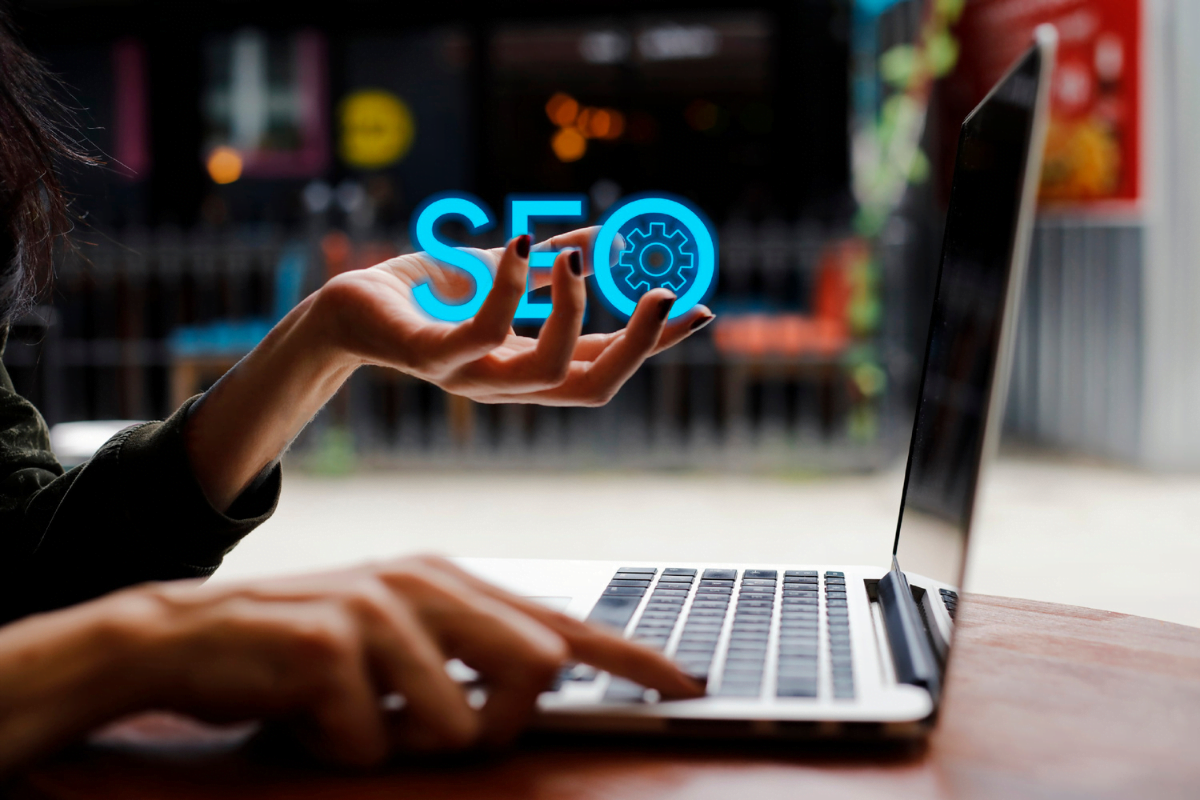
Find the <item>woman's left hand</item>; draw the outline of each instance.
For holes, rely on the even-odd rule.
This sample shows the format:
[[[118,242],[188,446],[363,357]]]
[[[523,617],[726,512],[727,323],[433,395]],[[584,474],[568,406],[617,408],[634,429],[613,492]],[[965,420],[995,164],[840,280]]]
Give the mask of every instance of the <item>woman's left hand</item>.
[[[584,277],[591,272],[590,255],[596,227],[558,236],[542,246],[560,251],[548,278],[552,293],[552,310],[537,338],[517,335],[511,327],[518,304],[526,293],[530,247],[529,236],[516,237],[503,248],[471,251],[491,268],[495,283],[476,316],[457,324],[432,319],[415,303],[413,289],[428,282],[440,296],[459,300],[474,290],[473,281],[462,272],[444,267],[424,253],[401,256],[368,269],[343,273],[324,286],[317,301],[338,345],[367,363],[391,367],[438,385],[446,391],[486,403],[502,402],[592,406],[605,404],[648,357],[674,345],[714,317],[706,307],[698,306],[668,325],[666,319],[676,296],[667,289],[654,289],[641,298],[627,328],[611,333],[580,336],[586,300]]]

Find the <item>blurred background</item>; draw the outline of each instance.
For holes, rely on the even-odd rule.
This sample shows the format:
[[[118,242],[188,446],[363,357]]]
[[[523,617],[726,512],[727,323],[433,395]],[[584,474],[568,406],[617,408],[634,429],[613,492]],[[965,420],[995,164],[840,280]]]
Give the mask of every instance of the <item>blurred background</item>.
[[[63,256],[53,296],[17,325],[4,359],[17,385],[47,416],[63,461],[78,460],[129,420],[161,418],[234,365],[297,302],[334,275],[410,251],[408,214],[434,191],[470,190],[500,212],[508,192],[585,192],[594,218],[623,195],[652,188],[684,195],[703,208],[718,227],[720,268],[712,326],[647,364],[605,409],[480,406],[389,371],[360,370],[287,455],[288,479],[279,515],[230,557],[224,575],[260,574],[423,548],[465,555],[632,558],[752,559],[886,563],[900,491],[958,124],[1024,47],[1035,24],[1053,21],[1062,37],[1037,223],[1000,462],[987,481],[968,589],[1098,606],[1200,625],[1200,586],[1183,570],[1200,556],[1200,419],[1200,267],[1200,156],[1192,146],[1200,132],[1200,9],[1187,0],[803,0],[558,3],[506,0],[466,14],[460,7],[351,0],[321,4],[27,0],[12,7],[23,36],[69,86],[82,130],[107,166],[70,172],[80,253]],[[612,331],[619,323],[593,300],[587,329]]]

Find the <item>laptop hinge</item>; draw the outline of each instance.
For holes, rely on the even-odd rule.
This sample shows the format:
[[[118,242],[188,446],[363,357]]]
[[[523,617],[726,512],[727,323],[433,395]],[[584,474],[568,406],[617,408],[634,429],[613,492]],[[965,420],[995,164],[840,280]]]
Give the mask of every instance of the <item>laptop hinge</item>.
[[[939,698],[941,685],[940,667],[907,579],[894,556],[892,570],[879,581],[877,594],[893,659],[897,681],[927,689],[936,702]]]

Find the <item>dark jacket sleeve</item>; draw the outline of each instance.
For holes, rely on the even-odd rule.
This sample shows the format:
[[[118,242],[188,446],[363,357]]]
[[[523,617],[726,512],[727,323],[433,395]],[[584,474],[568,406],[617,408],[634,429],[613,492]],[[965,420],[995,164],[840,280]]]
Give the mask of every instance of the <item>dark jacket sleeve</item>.
[[[238,541],[273,513],[280,489],[280,469],[274,464],[224,514],[214,508],[205,497],[193,473],[185,450],[182,430],[195,397],[165,421],[141,424],[118,433],[85,463],[65,473],[50,450],[48,430],[38,411],[15,391],[8,373],[0,364],[0,622],[84,601],[123,587],[147,581],[208,577]],[[1,354],[8,330],[0,329]]]

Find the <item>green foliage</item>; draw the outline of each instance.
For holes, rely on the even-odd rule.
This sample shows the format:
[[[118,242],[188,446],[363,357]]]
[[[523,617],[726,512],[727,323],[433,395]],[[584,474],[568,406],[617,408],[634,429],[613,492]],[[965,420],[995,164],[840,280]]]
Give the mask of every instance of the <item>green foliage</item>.
[[[879,60],[879,69],[880,75],[885,82],[897,89],[904,90],[910,86],[916,75],[919,59],[916,47],[912,45],[896,45],[884,53]]]

